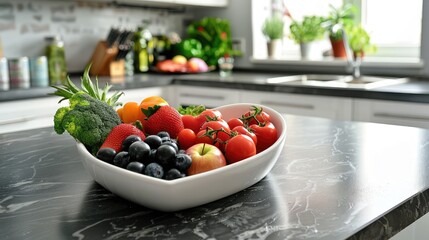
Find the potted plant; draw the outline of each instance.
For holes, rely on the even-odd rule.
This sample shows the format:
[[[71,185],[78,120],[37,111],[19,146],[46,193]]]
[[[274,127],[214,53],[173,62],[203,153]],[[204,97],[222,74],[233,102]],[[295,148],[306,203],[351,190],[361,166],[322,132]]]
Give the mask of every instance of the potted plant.
[[[371,38],[368,32],[360,25],[356,26],[353,26],[346,29],[349,45],[354,56],[354,58],[363,58],[365,54],[374,53],[377,51],[377,47],[373,44],[371,42]]]
[[[328,30],[330,42],[332,47],[333,56],[337,58],[346,58],[346,54],[344,46],[343,39],[341,31],[334,30],[334,26],[342,26],[343,29],[349,28],[349,27],[354,25],[354,15],[356,11],[356,7],[351,4],[345,4],[340,7],[336,8],[332,5],[330,5],[330,11],[328,16],[325,20],[324,24]]]
[[[262,31],[262,32],[267,39],[268,56],[271,57],[275,57],[277,52],[278,45],[281,44],[281,39],[283,38],[284,34],[284,22],[282,18],[278,16],[273,16],[266,19],[263,24]]]
[[[323,39],[325,36],[326,30],[322,24],[326,20],[322,17],[318,16],[305,16],[303,20],[300,22],[293,20],[290,26],[290,38],[300,45],[301,53],[301,57],[308,59],[319,58],[323,55],[319,50],[316,45],[315,46],[316,41]]]

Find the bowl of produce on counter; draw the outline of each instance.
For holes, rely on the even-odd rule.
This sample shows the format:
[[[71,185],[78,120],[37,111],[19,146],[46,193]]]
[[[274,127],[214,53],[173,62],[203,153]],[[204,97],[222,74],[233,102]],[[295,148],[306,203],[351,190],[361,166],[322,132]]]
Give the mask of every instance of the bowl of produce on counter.
[[[150,96],[143,98],[141,102],[127,102],[122,105],[118,101],[122,93],[117,92],[108,98],[104,95],[105,89],[98,89],[98,84],[93,84],[85,72],[82,81],[82,88],[78,88],[70,80],[65,86],[56,86],[55,94],[70,102],[70,106],[58,108],[54,118],[54,129],[59,134],[67,133],[76,140],[77,153],[87,171],[95,181],[111,192],[123,198],[152,209],[169,212],[185,209],[205,204],[238,192],[258,182],[268,174],[276,162],[283,148],[286,136],[286,124],[281,114],[270,108],[249,103],[232,104],[210,109],[200,106],[193,106],[174,108],[160,96]]]

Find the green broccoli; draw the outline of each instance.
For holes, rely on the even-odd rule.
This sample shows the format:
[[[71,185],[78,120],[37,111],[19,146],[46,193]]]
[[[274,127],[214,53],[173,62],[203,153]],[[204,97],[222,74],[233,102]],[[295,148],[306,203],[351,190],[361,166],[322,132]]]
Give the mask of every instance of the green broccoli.
[[[88,150],[93,154],[95,154],[113,128],[121,123],[121,121],[118,115],[114,109],[106,103],[92,97],[84,92],[75,93],[69,100],[71,106],[67,107],[62,107],[57,110],[54,119],[54,129],[59,135],[66,131],[75,139],[85,145]]]

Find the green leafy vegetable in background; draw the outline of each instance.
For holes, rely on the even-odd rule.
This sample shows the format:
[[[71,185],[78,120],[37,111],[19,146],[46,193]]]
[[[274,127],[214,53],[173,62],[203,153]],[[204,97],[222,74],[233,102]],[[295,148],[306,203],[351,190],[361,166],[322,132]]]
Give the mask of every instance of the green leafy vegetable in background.
[[[217,18],[207,17],[198,21],[194,21],[188,26],[187,31],[189,37],[197,40],[202,43],[203,51],[204,55],[202,57],[208,65],[213,66],[217,65],[218,59],[226,55],[231,56],[236,56],[241,54],[240,52],[232,49],[232,41],[229,21],[225,19]]]

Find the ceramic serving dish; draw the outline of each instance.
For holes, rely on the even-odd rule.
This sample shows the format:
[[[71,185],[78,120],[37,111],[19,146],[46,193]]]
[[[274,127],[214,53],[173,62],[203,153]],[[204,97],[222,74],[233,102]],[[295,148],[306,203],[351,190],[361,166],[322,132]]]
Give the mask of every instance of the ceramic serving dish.
[[[111,165],[98,159],[91,155],[81,143],[77,143],[77,148],[79,156],[83,163],[85,168],[95,181],[111,192],[123,198],[141,205],[157,210],[169,212],[176,211],[197,206],[217,200],[242,190],[258,182],[268,174],[277,160],[283,148],[286,136],[286,123],[283,117],[276,111],[268,107],[262,106],[265,111],[270,114],[272,122],[278,130],[278,140],[270,147],[264,151],[252,157],[230,165],[210,171],[170,181],[150,177]],[[217,108],[222,114],[224,119],[228,119],[232,117],[240,117],[244,112],[248,111],[253,104],[242,103],[222,106]]]

